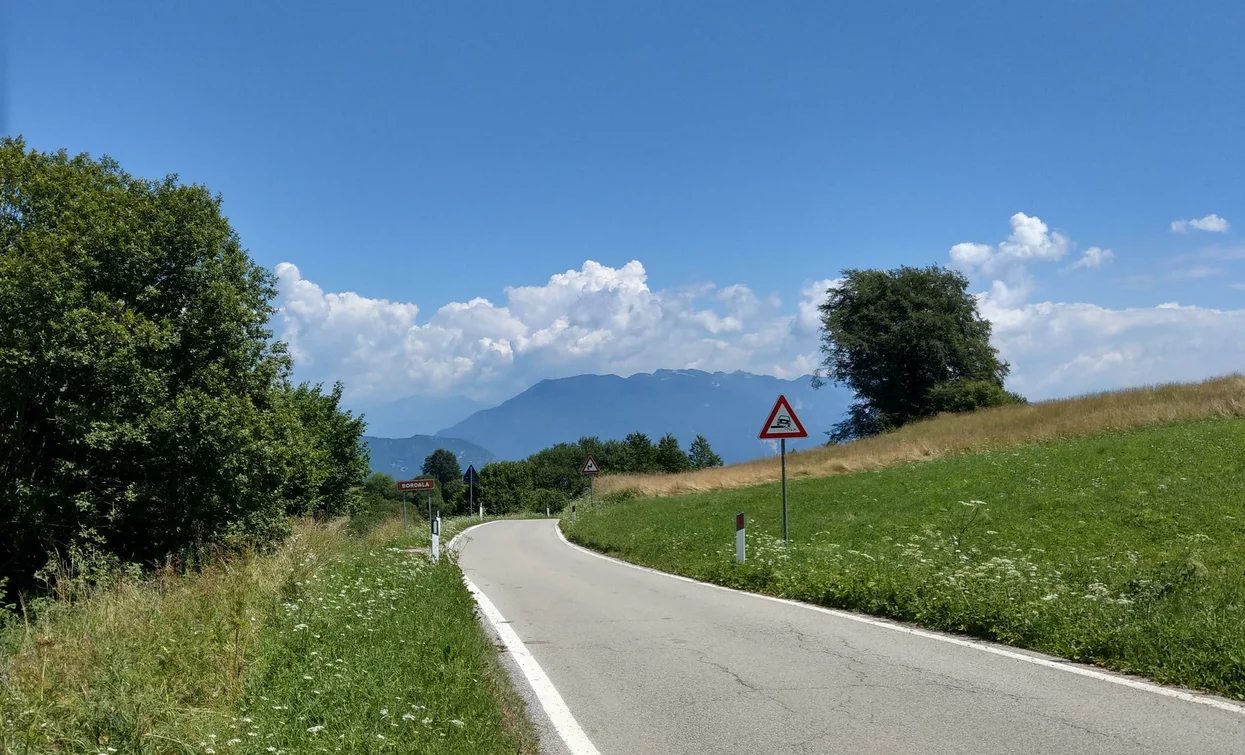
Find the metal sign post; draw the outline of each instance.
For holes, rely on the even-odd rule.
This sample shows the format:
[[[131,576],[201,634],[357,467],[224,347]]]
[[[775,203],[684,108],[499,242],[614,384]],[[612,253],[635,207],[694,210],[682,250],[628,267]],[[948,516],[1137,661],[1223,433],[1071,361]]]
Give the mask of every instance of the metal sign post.
[[[758,437],[764,440],[780,440],[780,445],[783,522],[784,543],[789,546],[789,535],[787,497],[787,480],[785,460],[787,438],[804,438],[809,436],[785,396],[780,395]]]
[[[780,451],[781,463],[781,475],[783,522],[784,544],[789,545],[788,513],[787,500],[787,479],[785,462],[786,442],[785,438],[780,440],[781,452]]]
[[[407,524],[407,518],[406,499],[407,495],[404,491],[402,494],[402,504],[403,526],[403,535],[406,536]]]

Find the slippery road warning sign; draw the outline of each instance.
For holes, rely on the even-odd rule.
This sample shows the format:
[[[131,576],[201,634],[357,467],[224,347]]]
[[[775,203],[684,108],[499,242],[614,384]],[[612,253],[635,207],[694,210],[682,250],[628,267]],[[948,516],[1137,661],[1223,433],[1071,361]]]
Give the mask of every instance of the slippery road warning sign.
[[[780,441],[780,452],[782,472],[782,498],[784,543],[789,545],[789,536],[787,506],[787,480],[785,459],[786,451],[786,440],[790,438],[806,438],[808,434],[791,407],[784,395],[780,395],[758,437],[764,440],[776,439]]]
[[[780,395],[766,423],[758,437],[762,439],[773,439],[806,438],[808,434],[791,407],[785,396]]]
[[[598,474],[600,470],[595,460],[590,457],[588,457],[581,469],[581,473],[587,475],[593,475]]]

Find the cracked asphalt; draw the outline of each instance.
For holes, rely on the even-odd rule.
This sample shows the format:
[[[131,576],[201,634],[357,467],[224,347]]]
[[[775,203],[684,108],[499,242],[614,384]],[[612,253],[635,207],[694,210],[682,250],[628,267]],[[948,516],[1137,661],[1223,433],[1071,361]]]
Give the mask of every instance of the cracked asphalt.
[[[561,542],[551,520],[498,521],[467,533],[459,550],[462,569],[506,617],[557,688],[573,714],[602,755],[885,753],[1245,753],[1245,715],[803,609],[632,569],[586,554]]]

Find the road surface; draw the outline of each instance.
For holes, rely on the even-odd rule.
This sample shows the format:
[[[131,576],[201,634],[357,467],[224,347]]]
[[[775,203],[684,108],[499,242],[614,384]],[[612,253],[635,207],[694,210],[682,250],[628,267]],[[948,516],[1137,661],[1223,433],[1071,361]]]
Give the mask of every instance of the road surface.
[[[1245,753],[1245,714],[1163,695],[930,638],[892,630],[793,605],[680,580],[603,559],[564,543],[550,520],[498,521],[467,532],[459,547],[462,570],[504,616],[561,695],[575,720],[602,755],[875,753]]]

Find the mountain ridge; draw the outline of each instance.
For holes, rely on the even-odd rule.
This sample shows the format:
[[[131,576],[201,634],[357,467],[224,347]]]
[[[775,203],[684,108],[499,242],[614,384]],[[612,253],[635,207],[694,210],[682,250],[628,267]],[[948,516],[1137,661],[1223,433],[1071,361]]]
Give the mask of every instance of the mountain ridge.
[[[755,437],[779,394],[786,395],[811,435],[808,439],[788,442],[789,447],[810,447],[824,443],[824,432],[840,418],[853,397],[845,390],[831,385],[817,391],[811,387],[811,374],[791,380],[741,371],[713,372],[691,369],[666,369],[623,377],[612,373],[544,379],[498,406],[478,411],[461,421],[436,433],[488,446],[501,459],[518,459],[559,442],[572,442],[583,436],[620,439],[630,432],[644,432],[654,439],[672,431],[685,449],[697,434],[703,434],[728,464],[773,454],[773,446]]]
[[[416,434],[405,438],[386,438],[374,436],[363,436],[362,440],[368,449],[372,471],[386,473],[397,479],[406,479],[420,475],[425,458],[436,450],[443,448],[454,453],[463,469],[473,465],[479,468],[489,462],[497,460],[497,456],[487,449],[467,440],[439,435]]]

